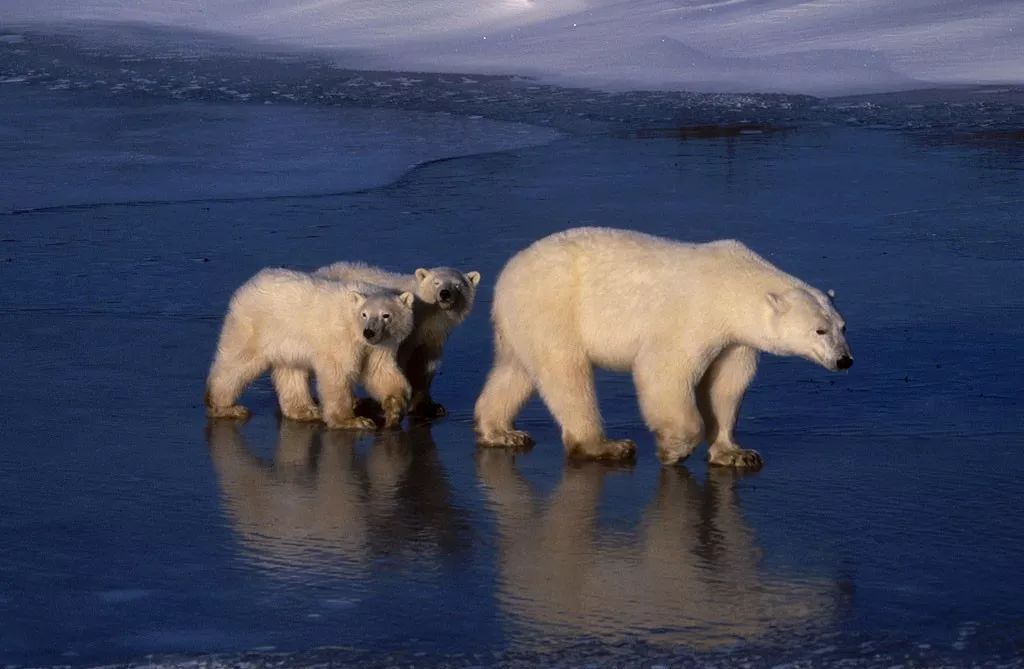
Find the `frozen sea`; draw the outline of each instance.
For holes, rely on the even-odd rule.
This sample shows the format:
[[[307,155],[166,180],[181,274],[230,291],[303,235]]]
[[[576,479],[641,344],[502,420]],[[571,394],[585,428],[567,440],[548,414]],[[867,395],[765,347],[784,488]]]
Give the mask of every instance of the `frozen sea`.
[[[349,666],[1019,666],[1024,664],[1024,425],[1020,402],[1024,308],[1024,91],[987,86],[825,99],[806,96],[619,92],[554,87],[518,77],[345,70],[316,56],[132,26],[93,31],[0,29],[0,657],[0,665]],[[640,456],[632,468],[566,462],[554,423],[536,399],[520,420],[539,442],[527,454],[475,449],[471,409],[490,363],[490,288],[505,260],[534,239],[576,225],[611,225],[691,240],[737,237],[789,272],[837,293],[857,362],[849,374],[831,375],[802,361],[766,357],[745,404],[738,436],[767,460],[754,475],[707,469],[702,450],[682,467],[661,468],[639,415],[629,377],[602,374],[598,390],[610,434],[638,439]],[[309,269],[343,258],[402,268],[448,264],[483,272],[478,308],[450,341],[434,394],[451,412],[446,419],[389,433],[354,435],[279,420],[269,382],[259,381],[244,397],[255,416],[246,424],[206,421],[200,399],[221,316],[233,288],[267,264]]]

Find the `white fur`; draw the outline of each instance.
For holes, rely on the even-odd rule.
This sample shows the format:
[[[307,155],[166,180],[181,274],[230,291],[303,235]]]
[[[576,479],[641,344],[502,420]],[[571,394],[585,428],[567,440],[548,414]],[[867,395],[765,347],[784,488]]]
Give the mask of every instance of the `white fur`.
[[[571,454],[597,458],[631,457],[634,447],[630,441],[608,441],[604,435],[594,390],[592,367],[633,372],[643,416],[656,435],[660,460],[670,464],[688,456],[706,434],[712,463],[736,466],[758,466],[759,455],[739,448],[732,435],[741,399],[756,370],[758,351],[802,356],[832,370],[849,351],[843,333],[845,324],[828,297],[798,279],[784,273],[735,240],[691,245],[632,231],[581,227],[543,238],[511,258],[497,280],[492,316],[495,329],[495,362],[476,407],[477,431],[482,444],[517,446],[527,443],[530,437],[513,429],[513,420],[532,393],[537,389],[561,427],[564,443]]]
[[[430,394],[430,387],[443,353],[443,348],[451,331],[467,317],[473,305],[480,274],[474,271],[465,273],[449,268],[418,269],[412,274],[398,274],[361,263],[339,262],[316,270],[316,276],[343,281],[360,281],[394,291],[410,291],[417,297],[414,306],[414,330],[398,349],[397,359],[412,387],[411,412],[432,415],[442,415],[446,412],[441,405],[435,403]],[[440,291],[446,289],[455,299],[450,304],[439,298]]]
[[[307,421],[321,417],[308,392],[308,372],[316,373],[325,422],[332,427],[373,428],[372,421],[353,417],[353,385],[362,381],[368,391],[399,414],[409,396],[409,386],[396,364],[395,351],[412,330],[412,294],[384,293],[369,285],[331,281],[284,269],[268,269],[259,273],[235,292],[229,307],[207,383],[207,411],[213,417],[244,417],[249,412],[234,403],[246,386],[271,366],[282,412],[285,416]],[[372,344],[363,333],[373,332]]]

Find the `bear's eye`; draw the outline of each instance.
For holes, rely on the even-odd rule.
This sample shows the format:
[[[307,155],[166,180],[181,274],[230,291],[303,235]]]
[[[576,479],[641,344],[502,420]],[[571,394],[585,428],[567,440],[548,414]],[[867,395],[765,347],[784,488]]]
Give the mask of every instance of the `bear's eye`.
[[[382,319],[386,321],[390,319],[391,318],[390,314],[386,313],[382,314]]]
[[[368,316],[366,312],[362,312],[361,317],[364,319],[366,319]]]
[[[828,333],[829,332],[825,329],[820,329],[820,328],[816,330],[816,334],[820,335],[824,335]]]

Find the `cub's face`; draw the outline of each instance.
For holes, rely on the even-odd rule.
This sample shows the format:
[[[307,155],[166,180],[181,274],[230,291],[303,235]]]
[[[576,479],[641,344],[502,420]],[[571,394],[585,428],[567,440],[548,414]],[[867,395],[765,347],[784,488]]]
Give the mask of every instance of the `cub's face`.
[[[481,277],[479,272],[472,271],[464,274],[455,269],[443,267],[429,269],[418,268],[415,273],[419,297],[425,302],[437,305],[440,309],[464,316],[471,310],[475,296],[475,292]]]
[[[362,335],[366,342],[372,345],[400,344],[411,333],[413,326],[413,308],[414,296],[409,292],[398,294],[384,292],[368,294],[353,292],[353,304],[356,309]]]
[[[845,321],[834,307],[831,298],[814,289],[796,288],[781,294],[769,294],[767,298],[769,314],[768,336],[774,345],[768,350],[781,355],[796,355],[814,362],[831,371],[846,370],[853,364],[853,357],[845,336]]]

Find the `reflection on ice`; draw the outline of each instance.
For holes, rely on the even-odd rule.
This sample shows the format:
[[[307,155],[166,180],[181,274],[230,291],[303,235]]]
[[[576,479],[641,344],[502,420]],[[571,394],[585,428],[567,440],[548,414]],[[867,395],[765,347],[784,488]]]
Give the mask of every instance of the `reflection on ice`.
[[[503,611],[523,629],[516,637],[527,646],[534,639],[555,636],[568,640],[584,635],[613,640],[642,635],[657,643],[672,643],[703,651],[741,641],[762,640],[776,632],[797,632],[829,624],[837,610],[841,594],[836,582],[823,578],[785,579],[765,574],[759,567],[760,551],[755,537],[743,519],[734,487],[739,472],[712,468],[702,486],[685,468],[661,468],[656,491],[634,534],[624,537],[603,533],[596,513],[607,466],[595,463],[567,466],[560,484],[546,503],[538,500],[514,466],[514,456],[505,452],[483,449],[478,456],[478,473],[498,522],[501,578],[497,596]]]
[[[461,548],[464,523],[451,503],[449,485],[428,428],[422,427],[406,432],[394,431],[378,432],[371,438],[357,432],[322,429],[322,425],[281,420],[273,463],[264,463],[252,453],[235,421],[211,421],[207,428],[211,457],[220,483],[224,507],[249,556],[259,565],[283,576],[309,569],[347,577],[367,577],[375,560],[388,556],[413,560],[424,567]],[[361,440],[371,442],[365,453],[358,452]]]

